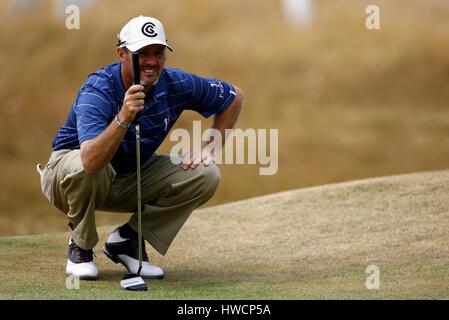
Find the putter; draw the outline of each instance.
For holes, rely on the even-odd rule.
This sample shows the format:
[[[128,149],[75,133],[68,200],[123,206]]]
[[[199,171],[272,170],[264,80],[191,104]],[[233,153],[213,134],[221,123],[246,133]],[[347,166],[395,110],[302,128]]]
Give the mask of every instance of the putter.
[[[138,270],[136,274],[131,273],[123,277],[120,284],[124,289],[132,291],[147,291],[148,287],[140,275],[142,267],[142,235],[141,190],[140,145],[140,115],[138,114],[135,119],[136,123],[135,127],[136,133],[136,154],[137,164],[136,162],[137,170],[137,202],[138,224],[138,250],[139,266]],[[138,52],[132,52],[133,70],[133,84],[140,84],[140,77],[139,54]]]

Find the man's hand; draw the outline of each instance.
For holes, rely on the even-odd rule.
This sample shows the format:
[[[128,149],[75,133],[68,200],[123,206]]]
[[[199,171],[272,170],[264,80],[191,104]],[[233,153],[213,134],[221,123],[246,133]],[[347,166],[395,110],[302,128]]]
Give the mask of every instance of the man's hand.
[[[222,141],[208,141],[206,145],[203,146],[201,150],[192,150],[188,149],[182,156],[181,167],[186,170],[190,168],[194,169],[201,163],[207,167],[210,163],[215,163],[217,156],[224,145],[226,137],[226,129],[231,129],[235,124],[243,106],[244,95],[241,89],[235,86],[236,93],[236,97],[228,108],[221,113],[214,116],[212,128],[220,131],[222,139]]]
[[[143,92],[144,88],[142,85],[133,85],[126,91],[122,107],[120,111],[119,116],[120,121],[127,124],[131,123],[134,119],[137,113],[144,109],[144,103],[145,93]]]
[[[94,139],[85,141],[80,145],[81,153],[81,158],[85,171],[89,173],[93,173],[97,172],[106,166],[111,161],[127,130],[120,128],[113,122],[111,122],[107,129]],[[121,123],[128,125],[133,121],[137,113],[143,110],[144,106],[144,99],[145,95],[143,91],[143,86],[139,85],[133,85],[126,91],[123,104],[118,116]]]
[[[203,166],[208,166],[216,161],[216,156],[213,151],[206,147],[201,149],[195,149],[193,150],[189,149],[183,154],[182,158],[181,167],[185,170],[190,169],[188,168],[194,169],[203,162]]]

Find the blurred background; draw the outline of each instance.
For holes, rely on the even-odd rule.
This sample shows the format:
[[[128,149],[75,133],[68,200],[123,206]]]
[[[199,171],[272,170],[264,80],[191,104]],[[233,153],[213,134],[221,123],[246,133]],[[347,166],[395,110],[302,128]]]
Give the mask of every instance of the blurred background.
[[[449,168],[449,2],[445,0],[344,1],[334,0],[287,1],[275,0],[214,1],[200,0],[131,1],[105,0],[52,1],[48,0],[0,0],[1,37],[0,64],[0,235],[12,235],[66,231],[65,215],[52,206],[42,194],[35,164],[48,161],[54,136],[63,123],[79,88],[89,73],[116,60],[116,35],[128,20],[140,14],[156,17],[163,22],[170,43],[176,51],[168,54],[167,67],[175,67],[204,76],[220,78],[241,87],[246,94],[245,108],[237,124],[238,128],[279,129],[279,170],[275,176],[260,176],[258,165],[221,165],[222,181],[216,195],[206,206],[214,205],[286,190],[362,178]],[[78,4],[81,11],[80,30],[68,30],[65,25],[67,17],[65,7],[71,4]],[[365,9],[370,3],[380,7],[380,30],[367,30]],[[127,215],[100,212],[97,216],[98,225],[123,223]],[[175,127],[192,128],[192,121],[202,118],[193,112],[185,112]],[[168,152],[174,143],[164,143],[159,152]],[[203,122],[203,130],[211,123],[209,119]]]

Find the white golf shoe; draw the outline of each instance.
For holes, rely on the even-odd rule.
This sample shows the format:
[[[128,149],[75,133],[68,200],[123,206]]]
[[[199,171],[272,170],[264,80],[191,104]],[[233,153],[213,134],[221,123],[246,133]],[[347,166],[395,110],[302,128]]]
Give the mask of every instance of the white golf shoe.
[[[70,240],[69,243],[68,256],[66,268],[66,276],[72,276],[78,278],[82,280],[98,280],[98,271],[93,261],[93,250],[85,250],[77,246],[74,242]]]
[[[103,250],[107,257],[111,259],[115,263],[120,263],[125,266],[129,273],[137,273],[139,264],[138,255],[138,243],[137,234],[127,225],[114,229],[103,248]],[[145,249],[145,241],[142,239],[142,268],[140,274],[141,278],[154,279],[164,279],[164,272],[160,267],[150,264],[148,256]]]

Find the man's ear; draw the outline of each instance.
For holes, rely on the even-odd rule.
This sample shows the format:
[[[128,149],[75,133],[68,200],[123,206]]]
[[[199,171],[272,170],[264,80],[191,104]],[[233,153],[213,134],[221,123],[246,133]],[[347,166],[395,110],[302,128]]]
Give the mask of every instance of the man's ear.
[[[123,62],[125,61],[125,58],[127,54],[126,50],[125,50],[122,48],[117,47],[116,49],[117,55],[120,61]]]

